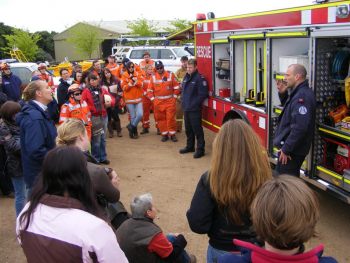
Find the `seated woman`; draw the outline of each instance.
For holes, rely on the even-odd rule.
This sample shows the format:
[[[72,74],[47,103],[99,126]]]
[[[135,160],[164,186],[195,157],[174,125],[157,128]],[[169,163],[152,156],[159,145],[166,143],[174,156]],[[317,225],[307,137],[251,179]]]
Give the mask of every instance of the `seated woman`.
[[[207,262],[216,262],[219,255],[233,251],[239,253],[239,249],[232,242],[233,238],[241,239],[249,242],[255,242],[256,234],[251,228],[250,214],[249,209],[252,202],[261,185],[272,177],[271,170],[266,152],[262,146],[258,137],[250,126],[243,121],[238,119],[228,121],[222,126],[213,143],[213,149],[210,170],[203,174],[198,184],[192,200],[190,208],[187,212],[187,218],[192,231],[199,234],[207,234],[209,237],[209,243],[207,253]]]
[[[77,147],[84,153],[87,160],[87,167],[98,202],[106,211],[115,229],[117,229],[122,222],[128,218],[128,214],[123,205],[119,200],[120,196],[119,187],[119,183],[120,179],[115,171],[110,168],[104,168],[98,165],[96,160],[90,154],[88,151],[90,147],[90,143],[84,123],[78,119],[68,119],[59,126],[57,131],[58,133],[56,140],[57,145],[65,145],[69,146],[72,145]]]
[[[128,262],[116,239],[113,230],[103,218],[102,214],[96,202],[87,168],[87,162],[81,150],[76,147],[61,146],[53,149],[45,157],[42,168],[42,172],[33,190],[29,201],[17,219],[16,233],[29,263],[54,262]]]

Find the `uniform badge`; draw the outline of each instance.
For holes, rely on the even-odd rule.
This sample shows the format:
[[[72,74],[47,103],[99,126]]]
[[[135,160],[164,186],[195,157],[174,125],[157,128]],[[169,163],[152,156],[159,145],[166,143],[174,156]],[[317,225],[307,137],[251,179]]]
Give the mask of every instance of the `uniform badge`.
[[[307,108],[304,106],[300,106],[298,111],[299,111],[300,114],[303,115],[307,114]]]

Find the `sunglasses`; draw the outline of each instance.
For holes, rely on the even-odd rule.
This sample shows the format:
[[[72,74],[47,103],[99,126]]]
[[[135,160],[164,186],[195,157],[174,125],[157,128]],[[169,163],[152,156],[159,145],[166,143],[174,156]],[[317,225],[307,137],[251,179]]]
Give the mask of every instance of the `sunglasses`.
[[[160,70],[164,68],[162,67],[157,67],[156,70]]]
[[[83,93],[79,92],[77,92],[72,95],[76,96],[79,96]]]

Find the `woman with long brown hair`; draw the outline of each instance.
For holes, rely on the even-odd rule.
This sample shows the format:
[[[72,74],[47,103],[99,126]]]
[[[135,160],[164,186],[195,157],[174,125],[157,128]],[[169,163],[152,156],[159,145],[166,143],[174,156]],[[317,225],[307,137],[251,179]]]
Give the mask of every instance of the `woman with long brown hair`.
[[[207,262],[216,262],[216,259],[222,254],[234,251],[239,251],[237,247],[233,244],[233,238],[254,242],[256,236],[255,232],[251,229],[252,224],[250,218],[249,208],[255,196],[261,185],[272,177],[271,169],[269,163],[267,154],[261,143],[259,138],[254,132],[252,128],[242,120],[232,120],[225,123],[221,128],[214,141],[210,170],[203,174],[198,184],[189,209],[187,213],[187,218],[192,231],[201,234],[208,234],[209,238],[209,244],[207,254]]]

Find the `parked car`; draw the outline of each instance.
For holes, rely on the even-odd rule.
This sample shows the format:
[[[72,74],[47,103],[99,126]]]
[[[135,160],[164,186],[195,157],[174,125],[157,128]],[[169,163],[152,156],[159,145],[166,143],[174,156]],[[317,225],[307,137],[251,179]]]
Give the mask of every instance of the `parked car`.
[[[125,56],[135,63],[139,63],[143,60],[143,56],[146,50],[150,53],[151,59],[155,60],[160,60],[163,62],[165,69],[174,72],[182,66],[180,60],[182,56],[187,56],[190,58],[192,57],[188,51],[186,51],[184,46],[144,46],[142,47],[134,47],[129,50]]]
[[[124,58],[126,54],[129,50],[133,48],[134,47],[128,46],[113,46],[112,49],[112,55],[114,55],[117,63],[121,63],[123,58]]]

